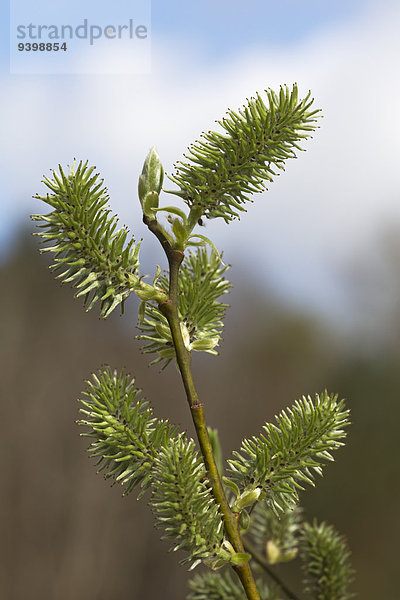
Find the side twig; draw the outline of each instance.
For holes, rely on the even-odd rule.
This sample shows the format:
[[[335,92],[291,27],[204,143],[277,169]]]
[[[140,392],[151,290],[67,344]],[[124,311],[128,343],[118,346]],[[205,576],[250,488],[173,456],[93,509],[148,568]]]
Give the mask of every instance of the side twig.
[[[289,600],[301,600],[282,580],[271,568],[267,561],[264,558],[257,550],[252,543],[245,539],[244,538],[243,542],[245,550],[249,552],[252,556],[252,559],[256,561],[265,571],[269,576],[281,589],[285,594]]]

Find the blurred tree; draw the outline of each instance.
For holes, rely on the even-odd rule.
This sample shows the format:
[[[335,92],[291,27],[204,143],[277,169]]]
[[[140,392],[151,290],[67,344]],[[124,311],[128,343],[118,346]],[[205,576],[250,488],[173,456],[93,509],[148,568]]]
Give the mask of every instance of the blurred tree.
[[[186,572],[175,569],[175,561],[149,526],[152,520],[147,507],[130,497],[121,501],[119,489],[106,489],[82,451],[88,443],[78,438],[77,407],[70,399],[79,396],[83,379],[105,359],[115,367],[127,367],[146,390],[160,416],[167,416],[191,430],[184,404],[175,400],[182,390],[174,369],[157,378],[130,339],[135,333],[133,311],[129,307],[123,321],[116,317],[102,323],[54,284],[26,235],[22,237],[17,251],[1,268],[0,324],[2,376],[0,380],[2,431],[0,452],[2,467],[0,574],[0,597],[9,600],[41,599],[71,600],[119,600],[130,597],[132,588],[137,589],[137,599],[149,600],[157,596],[157,577],[166,582],[165,600],[181,598]],[[320,482],[316,490],[304,496],[306,511],[325,518],[347,533],[353,552],[359,595],[366,600],[378,598],[396,599],[397,540],[400,533],[397,512],[400,494],[397,462],[400,371],[392,339],[367,355],[353,339],[349,345],[340,344],[328,325],[315,319],[260,293],[249,312],[248,322],[238,318],[241,301],[249,303],[249,298],[236,298],[226,323],[227,347],[222,346],[219,366],[207,357],[196,357],[200,394],[207,399],[210,419],[217,427],[225,423],[227,406],[232,416],[228,428],[220,427],[226,454],[240,442],[241,436],[257,434],[260,422],[269,418],[303,390],[336,389],[349,398],[353,424],[349,445]],[[248,397],[252,397],[252,411],[242,410]],[[391,317],[394,330],[398,313],[394,310]]]

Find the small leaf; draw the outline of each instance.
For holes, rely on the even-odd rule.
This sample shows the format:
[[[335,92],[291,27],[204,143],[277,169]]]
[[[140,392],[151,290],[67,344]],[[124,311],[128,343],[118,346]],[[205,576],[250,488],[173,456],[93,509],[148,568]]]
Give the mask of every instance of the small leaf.
[[[176,239],[177,245],[180,249],[184,249],[184,242],[186,241],[187,237],[187,232],[185,228],[182,224],[180,220],[178,218],[173,220],[172,229]]]
[[[222,260],[222,257],[213,243],[209,238],[203,235],[199,234],[192,234],[188,239],[190,240],[194,238],[198,238],[202,240],[202,241],[210,246],[216,255],[223,266],[225,266],[225,265]]]
[[[236,497],[240,496],[240,490],[236,483],[230,479],[224,476],[222,479],[223,479],[223,483],[232,491],[233,491]]]
[[[251,559],[251,555],[247,553],[236,553],[232,555],[230,560],[232,564],[239,565],[245,564],[246,563]]]
[[[156,273],[153,280],[152,285],[155,286],[156,286],[156,284],[161,275],[161,273],[162,271],[160,266],[158,265],[157,264]]]
[[[181,210],[176,207],[172,206],[169,206],[165,207],[160,207],[155,209],[154,212],[158,212],[163,211],[180,217],[185,225],[187,225],[187,217],[185,213]]]

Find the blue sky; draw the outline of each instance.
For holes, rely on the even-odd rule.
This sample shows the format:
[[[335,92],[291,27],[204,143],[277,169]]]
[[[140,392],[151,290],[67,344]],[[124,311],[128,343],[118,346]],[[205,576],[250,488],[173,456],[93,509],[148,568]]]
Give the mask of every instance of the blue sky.
[[[240,52],[244,48],[255,45],[264,47],[293,45],[325,27],[331,27],[334,23],[347,22],[357,17],[371,5],[371,0],[338,0],[329,2],[318,0],[309,0],[303,3],[296,0],[284,0],[280,2],[260,1],[241,2],[225,0],[181,3],[177,0],[166,2],[162,0],[153,0],[153,34],[173,37],[196,49],[204,60],[226,59]]]
[[[200,52],[204,60],[214,60],[216,52],[219,58],[225,58],[234,53],[240,52],[241,48],[255,44],[272,45],[292,45],[326,26],[355,19],[372,5],[374,0],[337,0],[333,2],[321,2],[321,0],[310,0],[302,3],[297,0],[284,0],[280,2],[272,2],[263,0],[244,2],[221,0],[217,2],[210,0],[183,3],[178,0],[151,0],[153,37],[164,36],[181,40]],[[8,63],[8,43],[9,1],[1,0],[0,11],[0,28],[1,34],[0,47],[2,64]],[[101,3],[86,2],[91,9],[96,4],[96,12],[101,11]],[[71,3],[59,2],[49,2],[49,7],[59,6]],[[127,5],[135,3],[120,0],[113,3]],[[79,6],[85,7],[85,2],[81,2]]]
[[[234,263],[238,239],[247,245],[249,259],[241,264],[294,300],[332,308],[346,305],[338,284],[341,274],[357,259],[369,261],[379,231],[400,221],[397,146],[399,123],[390,116],[397,113],[400,94],[399,57],[400,8],[395,0],[247,2],[207,1],[186,3],[152,1],[152,70],[150,75],[50,75],[9,75],[8,26],[8,4],[2,0],[0,11],[0,125],[2,133],[0,252],[4,256],[17,229],[28,222],[28,214],[41,210],[31,196],[40,189],[40,178],[52,167],[70,162],[74,156],[88,160],[99,167],[110,189],[113,207],[138,237],[145,236],[135,195],[136,181],[148,149],[155,143],[168,171],[200,132],[222,116],[228,106],[236,107],[257,90],[297,81],[303,94],[311,89],[324,114],[321,127],[298,161],[293,161],[268,193],[256,198],[241,222],[226,226],[217,222],[207,223],[207,233]],[[144,248],[149,255],[153,252],[152,244],[145,240]],[[79,2],[84,17],[86,3]]]
[[[374,4],[374,0],[337,0],[333,2],[322,2],[318,0],[312,0],[302,3],[297,0],[284,0],[283,2],[257,1],[243,2],[223,0],[182,3],[178,1],[151,0],[153,39],[168,38],[177,42],[190,54],[195,54],[197,59],[205,61],[227,60],[231,57],[240,53],[242,49],[254,46],[272,47],[288,47],[296,44],[324,28],[356,19]],[[2,68],[8,70],[9,52],[9,16],[11,3],[18,4],[19,0],[1,0],[0,9],[0,57]],[[96,14],[101,14],[102,4],[91,1],[75,3],[82,8],[82,17],[85,13],[85,4],[88,8],[86,13],[93,14],[95,5]],[[63,5],[73,5],[74,2],[47,2],[52,12]],[[127,0],[119,0],[113,5],[123,7],[135,4]],[[46,6],[46,2],[41,2],[41,6]]]

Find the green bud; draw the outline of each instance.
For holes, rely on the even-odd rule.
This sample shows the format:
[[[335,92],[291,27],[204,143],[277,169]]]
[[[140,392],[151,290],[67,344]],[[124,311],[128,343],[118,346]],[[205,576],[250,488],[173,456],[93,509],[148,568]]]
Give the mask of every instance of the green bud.
[[[171,332],[168,326],[162,323],[157,323],[155,324],[155,328],[160,337],[170,341],[172,340]]]
[[[135,293],[140,300],[145,301],[153,300],[158,302],[162,302],[165,298],[165,294],[159,289],[152,286],[141,281],[139,288],[137,281],[132,278],[132,284],[133,282],[132,288]]]
[[[244,533],[248,530],[250,523],[250,517],[247,511],[245,509],[240,513],[239,522],[240,533]]]
[[[274,564],[282,562],[288,562],[292,560],[296,557],[297,553],[297,548],[292,549],[288,551],[284,552],[282,550],[276,542],[270,539],[266,544],[266,553],[269,564]]]
[[[162,187],[164,172],[158,155],[154,147],[153,147],[148,154],[144,163],[142,173],[139,178],[138,189],[139,197],[142,207],[144,215],[151,219],[156,219],[154,209],[158,209],[159,195]]]
[[[192,347],[190,341],[190,337],[188,329],[185,323],[181,322],[180,325],[182,336],[184,343],[185,347],[190,351]]]
[[[279,561],[281,553],[280,549],[273,540],[269,540],[266,545],[266,552],[269,564],[275,564]]]
[[[218,345],[218,338],[214,337],[216,338],[203,338],[195,341],[191,343],[191,349],[198,351],[205,351],[214,349],[214,347]]]
[[[233,554],[235,554],[235,551],[232,545],[228,540],[224,539],[222,543],[222,546],[223,550],[232,555]]]
[[[249,506],[255,502],[260,499],[261,489],[256,487],[255,489],[245,490],[237,499],[232,507],[232,511],[235,512],[240,513],[245,507]]]

